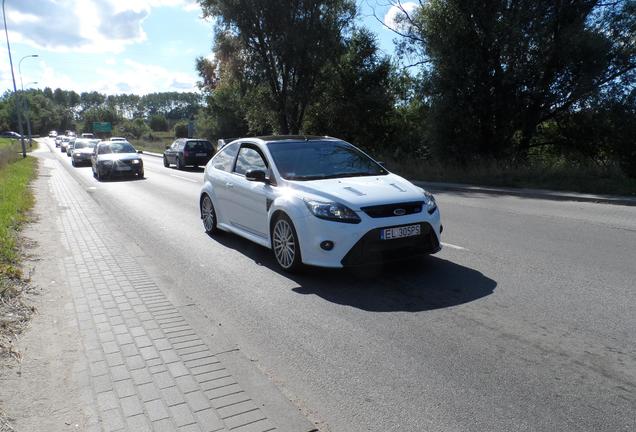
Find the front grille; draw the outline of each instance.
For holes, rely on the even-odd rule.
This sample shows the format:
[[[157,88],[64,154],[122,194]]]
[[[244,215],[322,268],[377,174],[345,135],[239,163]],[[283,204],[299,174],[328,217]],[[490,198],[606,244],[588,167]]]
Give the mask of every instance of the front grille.
[[[423,202],[419,201],[417,202],[411,202],[391,204],[373,206],[363,207],[360,209],[372,218],[379,218],[400,216],[418,213],[422,212]]]
[[[341,264],[345,266],[353,266],[371,264],[379,262],[407,259],[416,256],[437,253],[440,249],[439,241],[431,225],[425,222],[420,223],[421,229],[421,234],[417,236],[388,240],[381,240],[380,233],[384,228],[376,228],[366,233],[349,251],[341,261]]]

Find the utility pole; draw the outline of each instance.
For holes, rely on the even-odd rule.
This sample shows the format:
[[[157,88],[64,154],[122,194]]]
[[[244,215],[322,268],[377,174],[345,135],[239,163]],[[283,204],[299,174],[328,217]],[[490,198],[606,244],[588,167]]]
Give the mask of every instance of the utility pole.
[[[18,119],[19,133],[21,137],[22,156],[26,159],[26,149],[23,132],[21,113],[21,108],[18,99],[16,83],[13,68],[10,46],[6,21],[5,4],[5,0],[2,0],[2,7],[4,26],[10,65],[12,79],[14,92],[14,96],[16,103],[16,108],[18,115]]]
[[[19,74],[21,87],[21,91],[20,96],[22,100],[22,107],[24,115],[26,120],[29,140],[29,146],[31,149],[32,145],[31,131],[30,120],[28,115],[27,106],[27,101],[25,96],[22,76],[21,69],[21,64],[24,59],[29,58],[36,58],[40,56],[36,54],[31,54],[33,55],[28,55],[21,58],[18,64],[19,66]]]

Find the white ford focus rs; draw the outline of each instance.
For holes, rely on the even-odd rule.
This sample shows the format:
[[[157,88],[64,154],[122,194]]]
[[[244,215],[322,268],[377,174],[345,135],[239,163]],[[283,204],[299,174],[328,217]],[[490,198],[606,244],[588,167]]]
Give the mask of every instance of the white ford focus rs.
[[[273,250],[276,261],[284,270],[293,271],[303,264],[336,268],[359,265],[436,253],[441,249],[441,226],[439,210],[431,194],[387,170],[353,145],[335,138],[308,136],[275,136],[238,139],[223,147],[207,164],[200,196],[200,211],[205,231],[211,235],[217,230],[229,231]]]

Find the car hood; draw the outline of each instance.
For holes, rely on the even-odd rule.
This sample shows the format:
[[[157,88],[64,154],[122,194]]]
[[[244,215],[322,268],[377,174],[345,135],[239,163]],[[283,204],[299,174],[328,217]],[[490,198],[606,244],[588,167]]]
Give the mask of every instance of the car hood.
[[[357,177],[304,181],[289,181],[291,187],[309,199],[326,200],[339,202],[357,210],[365,206],[416,201],[423,201],[424,197],[421,189],[401,177],[394,174],[379,176]]]
[[[110,160],[114,161],[119,160],[128,160],[141,159],[139,155],[136,153],[111,153],[109,154],[104,154],[98,155],[98,160]]]
[[[93,152],[93,148],[82,148],[78,149],[74,149],[73,152],[75,153],[88,154],[92,154]]]

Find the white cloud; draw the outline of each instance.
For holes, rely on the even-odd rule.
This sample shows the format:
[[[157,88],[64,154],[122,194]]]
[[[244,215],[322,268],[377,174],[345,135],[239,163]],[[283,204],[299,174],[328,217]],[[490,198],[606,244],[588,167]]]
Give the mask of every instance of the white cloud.
[[[126,58],[119,66],[106,66],[98,68],[95,75],[95,81],[87,83],[86,90],[95,90],[107,94],[126,93],[144,94],[163,91],[195,91],[197,77],[193,74],[171,71],[161,66],[145,64]]]
[[[419,6],[419,4],[412,2],[401,2],[400,4],[391,6],[384,17],[384,24],[391,29],[402,32],[406,30],[408,26],[406,14],[411,16]]]
[[[145,41],[146,37],[142,24],[153,8],[164,7],[180,7],[189,11],[197,10],[199,6],[191,0],[21,0],[6,3],[8,25],[12,42],[24,43],[34,48],[58,52],[104,52],[121,53],[128,45]]]

